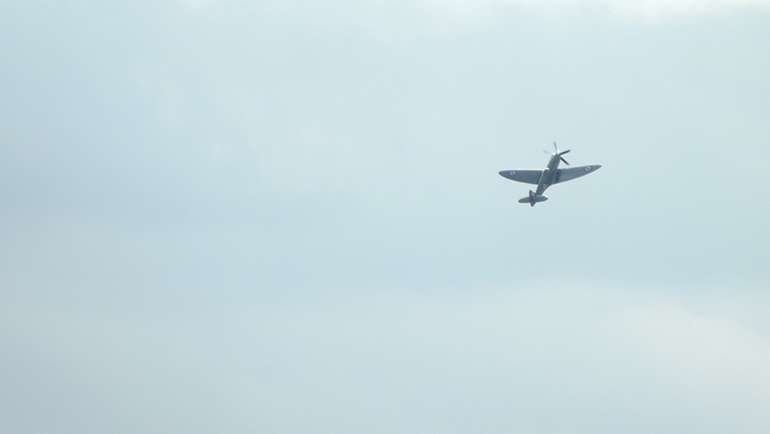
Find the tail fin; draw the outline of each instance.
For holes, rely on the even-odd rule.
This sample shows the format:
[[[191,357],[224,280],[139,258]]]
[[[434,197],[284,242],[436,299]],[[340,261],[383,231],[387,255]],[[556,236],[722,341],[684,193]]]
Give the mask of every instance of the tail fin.
[[[519,199],[518,203],[528,203],[533,207],[536,203],[543,202],[549,199],[548,198],[548,197],[544,195],[536,195],[533,191],[529,190],[529,195],[523,198]]]

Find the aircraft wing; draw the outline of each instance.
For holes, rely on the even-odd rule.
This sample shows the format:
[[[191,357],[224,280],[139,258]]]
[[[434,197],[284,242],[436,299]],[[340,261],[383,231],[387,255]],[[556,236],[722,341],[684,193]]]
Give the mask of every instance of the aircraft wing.
[[[592,173],[602,167],[599,165],[591,165],[593,166],[588,166],[572,167],[564,169],[558,169],[557,174],[555,178],[555,183],[559,183],[564,182]]]
[[[499,172],[500,175],[508,179],[519,182],[537,185],[539,182],[542,172],[542,170],[508,170]]]

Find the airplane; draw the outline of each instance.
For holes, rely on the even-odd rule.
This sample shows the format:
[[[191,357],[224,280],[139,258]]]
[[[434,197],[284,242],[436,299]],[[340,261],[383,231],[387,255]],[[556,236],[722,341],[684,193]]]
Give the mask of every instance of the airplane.
[[[547,166],[544,170],[507,170],[499,172],[500,175],[508,179],[519,182],[537,185],[536,192],[530,190],[528,196],[520,199],[518,203],[529,203],[533,208],[536,203],[547,201],[548,197],[543,194],[547,188],[554,184],[565,182],[592,173],[603,166],[597,165],[574,167],[563,169],[558,168],[560,161],[568,165],[570,164],[561,156],[570,152],[570,150],[560,151],[554,141],[554,147],[555,151],[551,156]]]

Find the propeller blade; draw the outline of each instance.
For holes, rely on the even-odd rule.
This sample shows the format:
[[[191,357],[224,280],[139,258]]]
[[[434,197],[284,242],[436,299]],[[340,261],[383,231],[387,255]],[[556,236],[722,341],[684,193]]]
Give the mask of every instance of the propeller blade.
[[[561,161],[567,165],[569,166],[569,163],[562,157],[560,157]]]
[[[543,150],[544,153],[547,154],[551,155],[552,153],[546,150]]]
[[[565,151],[561,151],[560,150],[559,155],[562,155],[570,152],[572,150],[566,150]]]
[[[553,142],[554,148],[557,153],[558,151],[558,150],[556,142]]]

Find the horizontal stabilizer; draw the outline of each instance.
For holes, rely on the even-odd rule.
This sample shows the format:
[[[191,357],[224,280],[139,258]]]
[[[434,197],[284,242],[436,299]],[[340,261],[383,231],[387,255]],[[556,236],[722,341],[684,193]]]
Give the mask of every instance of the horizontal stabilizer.
[[[543,202],[549,199],[548,198],[548,197],[544,195],[538,195],[536,196],[532,194],[531,195],[523,198],[519,199],[518,203],[530,203],[533,207],[535,203]]]

